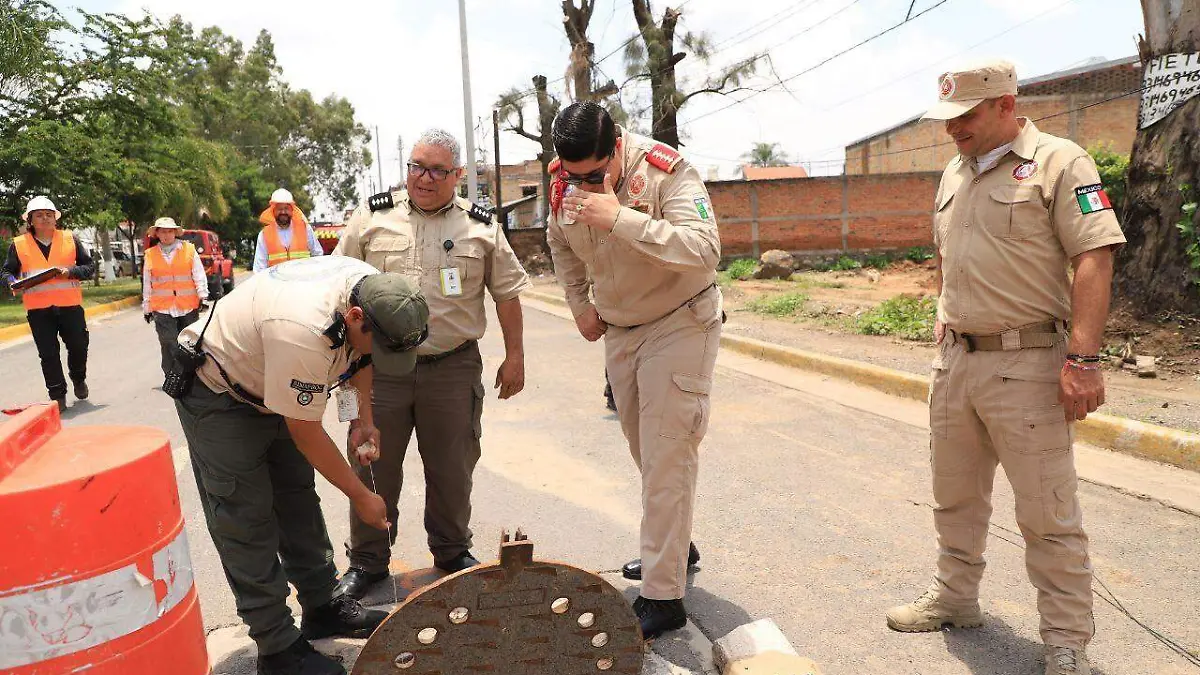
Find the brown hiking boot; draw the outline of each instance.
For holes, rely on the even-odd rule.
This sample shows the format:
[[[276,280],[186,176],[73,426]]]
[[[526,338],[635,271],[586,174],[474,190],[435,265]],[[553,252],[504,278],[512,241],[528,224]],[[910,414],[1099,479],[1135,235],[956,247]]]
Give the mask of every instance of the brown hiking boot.
[[[983,616],[977,603],[957,606],[947,605],[939,602],[937,591],[928,590],[915,601],[906,605],[891,608],[886,613],[887,624],[891,629],[902,632],[927,632],[936,631],[947,625],[959,628],[973,628],[983,624]]]
[[[1046,644],[1044,648],[1045,668],[1044,675],[1090,675],[1091,671],[1089,663],[1084,651]]]

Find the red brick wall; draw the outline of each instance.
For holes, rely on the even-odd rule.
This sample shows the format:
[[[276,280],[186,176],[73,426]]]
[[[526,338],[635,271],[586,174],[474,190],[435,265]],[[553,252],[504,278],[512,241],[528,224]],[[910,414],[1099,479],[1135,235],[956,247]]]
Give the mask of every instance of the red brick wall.
[[[1017,114],[1034,120],[1040,131],[1069,139],[1086,148],[1099,144],[1110,146],[1115,152],[1130,154],[1136,133],[1138,97],[1132,96],[1110,101],[1111,93],[1063,94],[1018,97]],[[945,131],[943,122],[914,120],[896,128],[847,147],[845,153],[845,172],[853,175],[898,173],[928,171],[941,171],[957,152]]]
[[[763,250],[780,249],[795,252],[818,252],[892,249],[932,245],[932,210],[940,173],[917,173],[874,176],[846,176],[756,181],[719,181],[707,183],[719,225],[724,257],[759,256]]]

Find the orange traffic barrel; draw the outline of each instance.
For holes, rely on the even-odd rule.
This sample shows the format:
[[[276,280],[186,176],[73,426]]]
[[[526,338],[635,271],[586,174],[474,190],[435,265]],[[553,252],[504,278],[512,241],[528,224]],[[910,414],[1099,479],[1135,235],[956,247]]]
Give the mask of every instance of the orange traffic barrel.
[[[0,424],[0,673],[15,675],[44,675],[87,671],[88,675],[135,675],[157,673],[200,675],[210,672],[203,625],[181,513],[169,440],[160,430],[138,427],[80,427],[63,429],[56,404],[33,406]]]

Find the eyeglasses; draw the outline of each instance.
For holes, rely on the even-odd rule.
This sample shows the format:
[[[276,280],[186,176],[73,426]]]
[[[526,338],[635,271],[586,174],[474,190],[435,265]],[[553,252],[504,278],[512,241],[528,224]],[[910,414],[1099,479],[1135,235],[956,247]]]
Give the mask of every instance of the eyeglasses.
[[[594,185],[598,185],[603,184],[607,175],[607,167],[605,167],[584,175],[575,174],[564,171],[564,179],[566,183],[577,186],[584,183]]]
[[[407,163],[409,175],[419,178],[427,176],[436,181],[444,180],[455,171],[451,169],[431,168],[412,162]]]

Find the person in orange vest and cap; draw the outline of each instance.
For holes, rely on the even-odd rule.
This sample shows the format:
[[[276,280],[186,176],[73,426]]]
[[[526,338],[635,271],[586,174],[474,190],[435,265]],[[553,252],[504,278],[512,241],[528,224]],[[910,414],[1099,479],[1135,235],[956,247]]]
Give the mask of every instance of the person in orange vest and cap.
[[[312,229],[308,224],[303,213],[295,203],[293,196],[288,190],[280,188],[272,194],[268,208],[261,214],[259,220],[264,226],[259,235],[257,241],[253,266],[253,271],[257,273],[286,261],[323,255],[323,250]]]
[[[208,298],[208,284],[200,257],[193,243],[177,239],[180,226],[171,217],[163,217],[156,220],[149,233],[158,243],[146,251],[143,272],[143,313],[146,322],[155,324],[161,351],[161,366],[165,375],[170,371],[174,361],[173,351],[180,331],[198,320],[199,314]]]
[[[27,224],[26,233],[15,238],[9,249],[2,277],[10,286],[19,279],[25,279],[52,269],[56,271],[44,280],[17,293],[21,294],[31,332],[38,352],[49,397],[58,403],[60,411],[65,411],[67,387],[62,368],[59,341],[59,335],[67,350],[68,369],[76,398],[81,400],[89,397],[86,374],[89,337],[82,302],[81,280],[93,277],[94,263],[89,253],[76,236],[58,227],[61,213],[47,196],[38,196],[29,201],[22,217]]]

